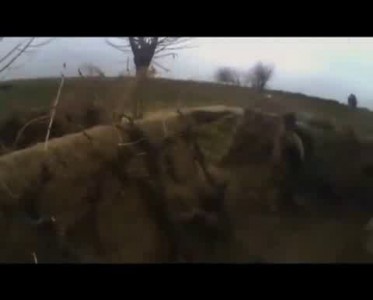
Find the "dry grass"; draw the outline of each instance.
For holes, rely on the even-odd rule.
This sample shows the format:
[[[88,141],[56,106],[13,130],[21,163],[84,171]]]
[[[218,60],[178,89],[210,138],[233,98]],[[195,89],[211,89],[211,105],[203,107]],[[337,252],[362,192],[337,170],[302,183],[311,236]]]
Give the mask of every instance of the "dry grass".
[[[44,152],[41,144],[0,157],[0,211],[11,217],[24,211],[24,195],[30,186],[39,183],[42,165],[47,165],[54,179],[46,185],[34,204],[41,215],[53,215],[65,233],[68,244],[73,246],[83,262],[150,262],[169,261],[169,238],[160,225],[162,219],[176,216],[180,213],[192,211],[200,205],[201,195],[209,194],[211,189],[201,167],[195,167],[193,149],[179,133],[185,130],[185,125],[173,108],[179,102],[188,103],[188,108],[212,104],[225,104],[252,107],[268,112],[317,112],[325,108],[323,114],[325,121],[318,122],[313,137],[325,136],[316,147],[318,153],[323,153],[317,159],[339,186],[347,182],[356,183],[351,176],[357,176],[363,160],[356,164],[350,159],[349,166],[342,171],[337,160],[347,161],[355,149],[352,136],[330,128],[328,121],[329,116],[337,116],[337,127],[345,124],[349,118],[360,135],[370,132],[371,128],[367,119],[370,113],[366,113],[364,122],[340,105],[324,101],[315,106],[313,100],[298,95],[291,98],[288,94],[275,93],[271,103],[249,89],[188,82],[184,83],[161,80],[151,80],[138,86],[132,81],[102,81],[95,85],[92,81],[67,80],[54,125],[63,123],[64,134],[74,132],[100,124],[111,124],[113,111],[131,113],[128,107],[118,107],[119,103],[129,104],[134,99],[142,97],[147,112],[155,110],[159,112],[145,114],[145,118],[135,123],[143,130],[150,147],[145,149],[143,141],[134,140],[128,132],[128,121],[123,121],[124,130],[120,131],[110,125],[94,127],[81,132],[50,140],[48,153]],[[234,227],[233,243],[220,245],[220,252],[212,253],[188,228],[178,227],[185,237],[191,252],[196,251],[197,260],[238,261],[250,261],[252,256],[260,256],[269,261],[338,261],[370,259],[349,244],[355,244],[364,217],[331,219],[330,215],[301,217],[274,215],[267,213],[277,193],[270,180],[272,171],[267,159],[277,122],[275,116],[246,120],[241,118],[241,109],[214,106],[200,111],[186,109],[186,117],[194,126],[192,131],[208,160],[210,170],[223,181],[228,178],[229,185],[226,198],[226,205]],[[8,246],[0,251],[0,260],[33,262],[32,254],[40,236],[31,228],[8,217],[0,218],[2,235]],[[168,213],[155,215],[151,204],[163,193]],[[149,182],[149,163],[158,164],[158,176],[150,175],[155,184]],[[93,108],[103,114],[98,117],[86,117]],[[20,121],[14,135],[32,118]],[[223,160],[224,171],[215,167]],[[45,258],[37,252],[39,264]],[[308,247],[296,247],[299,242]],[[27,137],[29,126],[22,135]],[[364,183],[367,187],[371,182],[367,179]],[[157,190],[156,186],[163,186],[164,190]],[[340,115],[348,118],[341,122]],[[329,238],[337,235],[342,237],[338,239]],[[367,150],[363,159],[369,156]]]
[[[185,130],[185,125],[177,114],[169,112],[148,117],[137,123],[152,146],[147,149],[141,142],[133,143],[133,136],[127,133],[129,123],[125,123],[121,138],[118,137],[118,130],[111,126],[100,126],[50,141],[48,153],[44,152],[42,144],[4,156],[0,160],[1,169],[0,208],[10,216],[16,216],[25,210],[24,194],[39,183],[41,169],[45,164],[52,174],[52,180],[46,184],[33,205],[38,213],[45,216],[55,216],[58,223],[65,233],[67,241],[82,262],[154,262],[169,261],[169,239],[172,232],[166,235],[164,228],[173,228],[168,222],[179,215],[193,211],[200,206],[201,195],[208,195],[211,190],[201,168],[195,166],[192,150],[179,132]],[[224,157],[234,156],[238,164],[227,158],[224,172],[209,165],[209,171],[222,181],[228,180],[229,184],[225,202],[234,230],[231,242],[219,242],[219,247],[206,235],[207,245],[197,238],[193,230],[187,226],[176,227],[189,252],[193,253],[194,260],[213,261],[251,261],[252,257],[260,257],[267,261],[287,262],[292,261],[328,262],[367,259],[355,242],[365,217],[348,218],[328,215],[283,216],[269,213],[269,209],[276,196],[275,187],[271,188],[271,167],[262,156],[264,149],[251,147],[253,143],[234,145],[241,140],[256,141],[264,147],[269,141],[271,134],[263,135],[263,128],[272,128],[266,120],[250,119],[250,131],[244,132],[238,127],[248,123],[241,119],[241,113],[236,114],[229,110],[221,114],[224,109],[215,107],[203,114],[195,109],[183,116],[197,127],[194,133],[208,158],[216,163]],[[40,242],[40,235],[34,230],[10,217],[0,220],[7,223],[0,227],[7,245],[0,253],[0,260],[34,262],[30,254]],[[166,201],[166,211],[155,213],[154,202],[162,192]],[[158,164],[158,173],[149,173],[149,162]],[[250,154],[254,160],[246,160],[245,156],[238,155],[237,151]],[[46,260],[45,254],[37,252],[39,264]],[[164,136],[163,119],[168,123],[168,136]],[[155,181],[154,187],[148,180],[149,175]],[[210,112],[219,116],[212,119]],[[120,140],[126,146],[118,147]],[[163,186],[164,190],[152,189]],[[337,235],[340,239],[330,239]],[[298,246],[299,242],[307,247]],[[216,253],[211,249],[220,249]]]
[[[65,80],[63,73],[61,79],[61,80],[56,97],[53,103],[50,114],[50,119],[46,135],[45,142],[45,149],[46,151],[48,147],[48,143],[51,131],[53,124],[54,119],[56,114],[58,104],[59,104],[60,97],[64,83],[64,79]]]
[[[176,115],[167,118],[167,123],[171,124],[169,136],[165,138],[162,122],[163,118],[151,118],[138,122],[152,148],[142,148],[142,142],[134,144],[128,127],[122,133],[122,142],[127,143],[127,147],[118,147],[119,140],[117,129],[111,126],[100,126],[85,131],[90,140],[82,133],[73,134],[49,141],[48,152],[44,152],[42,144],[3,156],[0,160],[2,181],[19,197],[12,197],[6,189],[0,188],[0,207],[4,208],[14,217],[26,210],[27,201],[22,200],[28,195],[31,186],[37,186],[41,179],[40,174],[43,165],[51,171],[52,180],[42,185],[43,189],[34,201],[33,208],[42,216],[55,216],[58,223],[65,233],[69,244],[73,246],[81,261],[112,262],[150,262],[169,261],[168,246],[170,242],[168,235],[164,236],[166,230],[171,226],[166,224],[159,227],[163,219],[173,219],[184,210],[192,210],[200,205],[199,193],[207,194],[211,192],[202,172],[195,166],[193,153],[186,140],[176,132],[184,127]],[[22,247],[12,254],[13,248],[4,249],[0,261],[18,260],[22,256],[27,257],[38,240],[38,234],[34,232],[28,239],[21,243]],[[195,259],[208,259],[205,252],[201,250],[188,228],[181,229],[189,238],[187,244],[192,245],[190,251],[195,252]],[[157,202],[156,197],[163,194],[167,196],[166,212],[153,215],[157,210],[153,207]],[[164,161],[164,155],[168,156],[169,161],[177,172],[177,181],[169,174],[169,170]],[[45,261],[46,257],[38,253],[39,264]],[[158,184],[153,186],[148,180],[149,175]],[[2,237],[6,242],[10,237],[9,232]],[[165,149],[166,153],[154,151],[152,149]],[[153,163],[159,166],[156,172],[152,168]],[[16,228],[17,223],[12,221],[11,228]],[[162,185],[164,190],[157,190]],[[148,185],[149,193],[145,192]]]
[[[222,85],[189,81],[181,81],[161,79],[150,79],[141,85],[135,82],[134,78],[125,77],[123,78],[115,78],[97,79],[93,78],[73,79],[66,79],[64,91],[61,102],[65,102],[64,97],[72,99],[71,101],[76,103],[88,101],[95,101],[108,108],[110,114],[115,110],[131,112],[132,102],[137,98],[142,98],[144,105],[145,113],[167,109],[176,110],[177,106],[190,107],[212,105],[222,105],[246,107],[252,108],[256,107],[268,112],[308,112],[326,119],[335,119],[338,124],[350,124],[359,132],[365,135],[373,133],[372,113],[366,109],[351,110],[346,106],[335,101],[278,91],[270,91],[272,99],[265,98],[265,94],[255,92],[249,88]],[[49,100],[53,98],[58,87],[58,79],[39,80],[26,80],[12,82],[14,88],[7,93],[0,93],[0,113],[5,114],[13,107],[29,107],[48,108]]]
[[[358,198],[363,195],[356,193],[356,198],[344,199],[333,205],[329,202],[307,202],[299,214],[288,212],[271,212],[271,207],[276,198],[276,186],[272,180],[273,170],[270,163],[270,151],[265,150],[270,147],[271,141],[276,133],[277,119],[269,115],[246,115],[247,119],[241,121],[236,131],[231,146],[224,159],[224,166],[230,175],[229,186],[226,197],[227,205],[235,230],[235,243],[232,261],[248,262],[249,257],[260,257],[266,262],[372,262],[373,257],[365,252],[364,247],[363,225],[368,220],[373,206],[362,206]],[[317,156],[307,168],[325,168],[330,172],[325,178],[334,180],[333,184],[337,189],[347,186],[356,185],[359,181],[364,182],[365,186],[359,184],[359,189],[372,196],[372,191],[368,192],[367,187],[372,186],[372,181],[363,178],[359,162],[352,160],[347,161],[347,156],[354,157],[353,147],[354,141],[335,131],[315,144]],[[307,179],[303,184],[316,175],[315,169],[311,169],[305,175]],[[299,191],[304,190],[303,186],[299,186]],[[343,195],[345,190],[338,191]],[[341,168],[341,161],[345,162]]]

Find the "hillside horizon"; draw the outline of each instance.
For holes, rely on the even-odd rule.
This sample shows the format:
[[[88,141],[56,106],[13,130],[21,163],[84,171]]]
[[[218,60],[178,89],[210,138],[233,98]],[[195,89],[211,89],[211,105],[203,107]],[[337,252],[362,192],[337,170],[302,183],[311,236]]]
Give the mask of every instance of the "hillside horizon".
[[[354,93],[362,106],[372,109],[372,99],[373,92],[369,80],[372,76],[372,63],[371,55],[373,47],[372,39],[366,38],[273,38],[269,37],[263,38],[217,38],[191,38],[190,43],[194,46],[190,49],[183,49],[177,52],[177,58],[162,58],[156,61],[166,68],[166,72],[160,68],[157,72],[162,76],[179,79],[205,80],[209,81],[213,79],[215,72],[222,67],[230,67],[240,72],[246,72],[258,61],[275,66],[275,72],[269,84],[276,90],[283,90],[330,99],[336,99],[340,102],[345,102],[350,93]],[[128,58],[129,68],[134,73],[134,66],[131,53],[122,53],[107,45],[104,38],[56,38],[54,41],[37,51],[32,55],[28,55],[21,59],[13,69],[3,74],[5,78],[21,78],[59,76],[63,64],[67,62],[67,67],[62,71],[67,75],[78,75],[78,69],[86,64],[93,64],[104,71],[106,75],[115,76],[126,71]],[[7,43],[10,48],[17,38],[6,38],[2,43],[5,51]]]
[[[290,96],[298,97],[309,98],[320,101],[327,101],[332,102],[346,106],[347,100],[347,94],[346,97],[346,101],[344,102],[337,99],[333,98],[322,97],[311,94],[291,91],[283,89],[277,89],[268,87],[263,93],[270,93],[287,94]],[[232,86],[236,88],[240,88],[252,90],[252,88],[248,86],[240,85],[234,85],[221,83],[211,80],[184,79],[161,77],[157,77],[153,79],[160,80],[164,80],[177,82],[181,83],[188,82],[198,83],[210,85]],[[48,76],[50,77],[38,77],[20,78],[16,78],[8,79],[0,81],[0,85],[6,83],[29,82],[37,81],[42,80],[60,80],[60,77]],[[100,79],[109,80],[113,80],[135,78],[132,76],[106,76]],[[80,76],[65,76],[66,79],[73,80],[83,80]],[[360,109],[371,111],[371,108],[364,106],[359,106],[359,102],[357,107]],[[97,77],[93,76],[91,77],[85,77],[85,79],[97,79]]]

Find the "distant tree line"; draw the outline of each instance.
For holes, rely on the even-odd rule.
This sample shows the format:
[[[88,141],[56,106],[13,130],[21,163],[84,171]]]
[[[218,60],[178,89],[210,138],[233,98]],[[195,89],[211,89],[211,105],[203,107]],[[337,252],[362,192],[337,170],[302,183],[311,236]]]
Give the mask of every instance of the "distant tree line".
[[[230,84],[240,86],[249,86],[259,91],[263,91],[267,88],[268,84],[272,77],[274,72],[274,67],[271,65],[265,64],[261,62],[258,62],[251,68],[246,72],[240,72],[234,68],[224,67],[218,69],[215,74],[215,80],[221,83]]]

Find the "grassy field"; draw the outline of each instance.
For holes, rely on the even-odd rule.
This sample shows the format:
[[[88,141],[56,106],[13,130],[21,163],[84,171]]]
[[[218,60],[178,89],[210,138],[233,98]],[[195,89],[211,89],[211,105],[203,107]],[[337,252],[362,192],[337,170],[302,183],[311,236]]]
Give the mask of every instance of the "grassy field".
[[[140,97],[144,100],[146,112],[167,109],[175,110],[178,106],[185,107],[222,104],[230,106],[257,107],[270,112],[286,112],[290,111],[312,113],[321,118],[336,120],[338,124],[352,126],[362,135],[373,135],[373,113],[366,109],[360,109],[353,111],[346,106],[335,101],[280,91],[268,91],[272,96],[271,100],[265,97],[266,93],[262,94],[256,92],[249,88],[232,86],[203,82],[181,81],[162,79],[151,79],[134,88],[133,78],[119,78],[92,79],[82,78],[70,78],[66,80],[61,99],[61,104],[71,108],[87,101],[97,101],[110,110],[120,107],[130,108],[129,99]],[[0,91],[0,118],[4,117],[9,114],[12,110],[38,108],[49,108],[56,94],[59,82],[58,78],[42,79],[9,81],[13,88],[6,91]]]
[[[68,242],[85,262],[133,262],[164,261],[168,251],[163,247],[173,235],[164,236],[158,209],[154,214],[154,199],[167,199],[167,207],[171,207],[172,216],[198,208],[200,199],[208,201],[217,195],[198,167],[194,168],[196,155],[195,150],[183,136],[175,133],[183,127],[175,116],[162,123],[167,114],[154,112],[189,106],[223,105],[257,108],[270,112],[287,112],[310,113],[342,125],[350,125],[362,135],[373,135],[373,114],[365,109],[353,110],[335,101],[278,91],[271,91],[261,94],[247,88],[199,82],[152,79],[140,84],[129,78],[93,79],[71,78],[66,80],[57,114],[64,116],[73,112],[84,114],[85,105],[96,102],[110,114],[115,110],[130,109],[133,99],[140,98],[144,101],[146,112],[154,113],[141,124],[142,129],[154,144],[150,148],[133,142],[130,134],[131,126],[120,132],[122,143],[131,147],[123,147],[118,155],[118,133],[113,126],[95,126],[82,134],[82,129],[62,130],[63,134],[77,132],[59,139],[51,139],[47,153],[41,144],[0,157],[2,185],[0,189],[1,213],[29,211],[29,201],[39,215],[54,215],[66,232]],[[254,136],[236,128],[238,115],[209,122],[196,123],[198,142],[207,157],[216,180],[226,180],[228,187],[224,200],[233,228],[232,239],[227,242],[218,240],[222,252],[207,254],[211,247],[200,241],[194,231],[181,227],[182,238],[203,257],[219,261],[248,262],[254,256],[268,262],[303,262],[372,261],[372,257],[365,257],[360,248],[361,228],[370,215],[352,215],[349,210],[347,216],[329,212],[328,201],[325,210],[318,211],[320,201],[308,204],[307,209],[300,215],[269,213],[266,208],[276,195],[276,188],[271,179],[272,169],[267,156],[262,155],[271,143],[277,123],[273,119],[269,131],[266,123],[257,118],[248,118],[241,128],[255,128]],[[319,182],[331,173],[332,185],[338,188],[348,181],[356,186],[356,181],[361,181],[356,197],[363,193],[373,195],[371,176],[364,182],[354,175],[360,172],[360,160],[356,159],[354,140],[342,138],[332,131],[330,139],[320,139],[322,157],[310,162],[315,167],[303,177],[310,181],[310,190],[319,188],[310,179],[324,164],[329,172]],[[59,83],[57,79],[22,80],[7,82],[13,86],[8,90],[0,90],[0,118],[5,118],[17,110],[48,109],[56,94]],[[0,261],[30,261],[34,245],[43,245],[49,240],[37,231],[30,235],[30,227],[11,219],[10,225],[0,218],[0,229],[5,247],[0,252]],[[47,121],[28,135],[44,143]],[[153,160],[170,173],[154,172]],[[167,122],[169,132],[176,134],[165,139],[164,126]],[[163,190],[157,190],[147,183],[149,176],[156,186],[163,186]],[[363,148],[365,155],[371,158],[371,146]],[[223,156],[228,156],[228,163],[218,165]],[[44,261],[54,252],[46,249]],[[52,173],[45,177],[43,166]],[[44,249],[38,252],[41,263]],[[151,151],[166,148],[165,152]]]

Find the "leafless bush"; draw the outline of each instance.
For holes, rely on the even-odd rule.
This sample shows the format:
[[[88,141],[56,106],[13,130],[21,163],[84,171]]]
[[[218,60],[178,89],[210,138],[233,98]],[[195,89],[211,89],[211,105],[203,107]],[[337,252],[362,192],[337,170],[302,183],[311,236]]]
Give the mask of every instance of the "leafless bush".
[[[236,85],[240,85],[240,79],[239,72],[232,68],[226,67],[222,67],[217,70],[215,74],[215,80],[218,82]]]
[[[274,67],[269,65],[266,65],[261,62],[259,62],[251,69],[250,69],[246,76],[245,82],[251,86],[251,87],[260,91],[261,91],[265,90],[267,86],[269,81],[272,77],[273,75]]]
[[[105,74],[98,66],[88,63],[79,67],[79,73],[84,77],[105,77]]]

